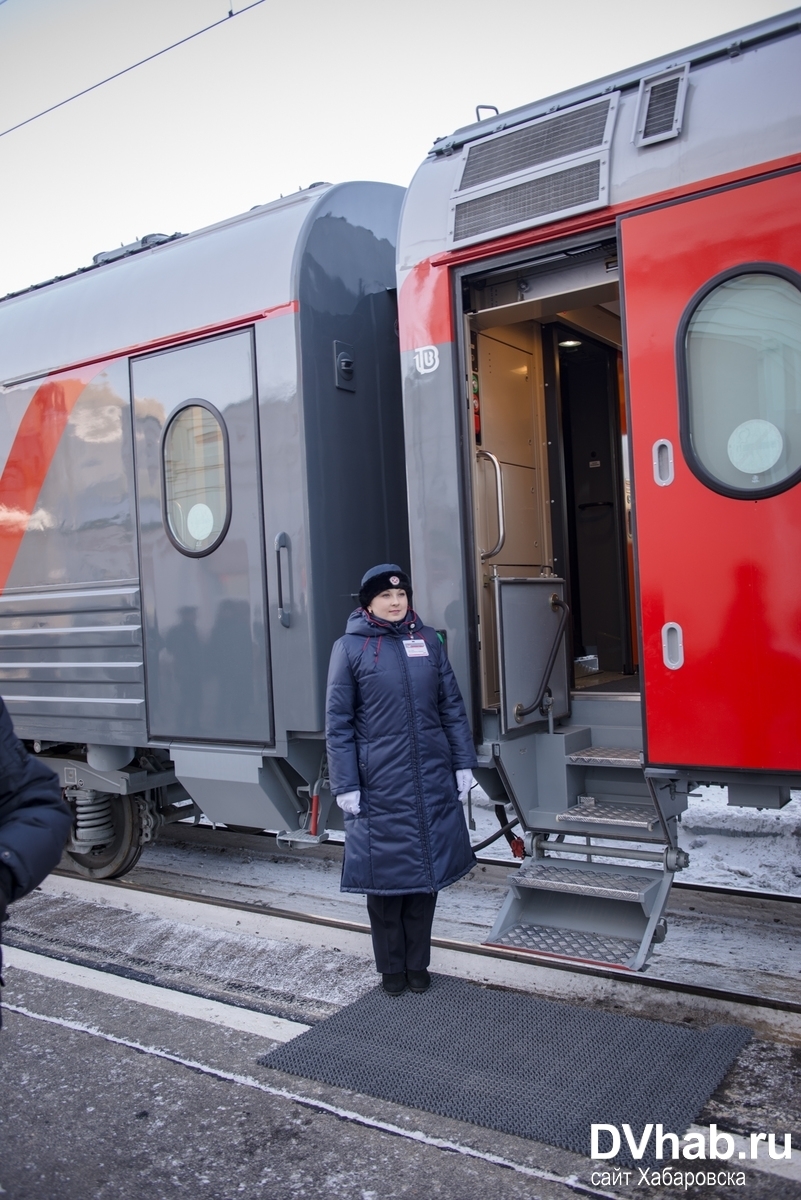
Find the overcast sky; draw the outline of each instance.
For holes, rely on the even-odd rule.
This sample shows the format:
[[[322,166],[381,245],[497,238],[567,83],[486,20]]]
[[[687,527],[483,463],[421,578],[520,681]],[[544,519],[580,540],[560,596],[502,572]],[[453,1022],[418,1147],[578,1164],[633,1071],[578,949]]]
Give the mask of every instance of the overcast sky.
[[[781,12],[791,5],[756,0],[474,0],[266,0],[263,4],[58,110],[0,139],[0,295],[90,263],[93,254],[153,232],[189,231],[320,180],[375,179],[406,185],[434,139],[472,121],[476,104],[496,104],[502,111]],[[0,131],[226,15],[229,0],[0,0]],[[249,0],[234,0],[235,12]]]

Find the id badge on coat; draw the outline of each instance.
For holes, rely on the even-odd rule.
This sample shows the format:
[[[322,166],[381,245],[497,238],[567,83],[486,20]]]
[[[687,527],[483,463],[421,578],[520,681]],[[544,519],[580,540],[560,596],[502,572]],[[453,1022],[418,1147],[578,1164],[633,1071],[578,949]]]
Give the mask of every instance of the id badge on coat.
[[[429,653],[427,645],[424,639],[418,638],[413,638],[402,641],[407,657],[411,658],[422,657],[428,657]]]

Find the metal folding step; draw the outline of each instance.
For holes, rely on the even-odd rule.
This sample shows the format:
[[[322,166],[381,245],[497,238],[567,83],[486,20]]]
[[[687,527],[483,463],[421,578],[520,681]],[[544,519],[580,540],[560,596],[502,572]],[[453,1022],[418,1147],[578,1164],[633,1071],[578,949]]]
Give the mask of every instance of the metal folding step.
[[[529,857],[518,871],[507,877],[511,889],[487,943],[539,953],[569,957],[637,969],[645,963],[654,942],[663,940],[665,926],[661,916],[674,873],[663,869],[640,868],[621,863],[584,862],[558,857]],[[550,843],[560,853],[581,854],[584,847],[578,843]]]
[[[648,807],[632,804],[619,804],[598,800],[592,796],[578,796],[578,803],[564,812],[557,814],[556,820],[560,823],[605,826],[620,826],[650,832],[659,826],[660,820],[653,807]]]
[[[642,754],[639,750],[627,748],[591,746],[587,748],[567,755],[567,762],[572,765],[635,769],[642,770]]]
[[[677,816],[687,803],[670,780],[646,770],[639,748],[596,744],[589,727],[566,727],[533,740],[540,780],[547,781],[547,790],[538,790],[536,806],[526,810],[525,839],[527,857],[519,871],[509,876],[510,890],[487,942],[528,953],[574,959],[642,970],[657,943],[663,941],[667,927],[663,916],[675,871],[687,863],[687,857],[678,847]]]

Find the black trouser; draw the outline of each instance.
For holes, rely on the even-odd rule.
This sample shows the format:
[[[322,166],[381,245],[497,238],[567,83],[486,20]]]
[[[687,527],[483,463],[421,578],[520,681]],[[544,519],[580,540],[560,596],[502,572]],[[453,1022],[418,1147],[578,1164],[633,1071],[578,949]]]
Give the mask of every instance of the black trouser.
[[[377,970],[384,974],[402,973],[407,970],[420,971],[428,967],[430,959],[430,941],[432,924],[438,893],[412,893],[389,896],[367,894],[367,904]]]

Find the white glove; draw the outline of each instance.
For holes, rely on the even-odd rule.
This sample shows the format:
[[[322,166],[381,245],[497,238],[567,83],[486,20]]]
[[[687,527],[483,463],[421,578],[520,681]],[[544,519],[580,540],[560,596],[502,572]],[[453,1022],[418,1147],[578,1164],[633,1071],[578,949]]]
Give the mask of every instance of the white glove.
[[[360,791],[359,789],[336,796],[337,805],[345,812],[351,815],[358,815],[360,808]]]
[[[472,771],[468,769],[462,769],[455,772],[456,783],[459,797],[459,801],[463,803],[467,798],[469,792],[476,783]]]

